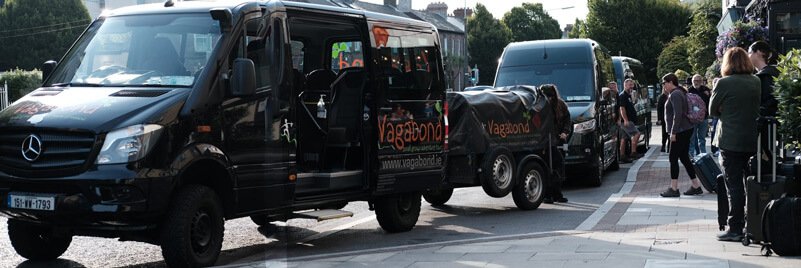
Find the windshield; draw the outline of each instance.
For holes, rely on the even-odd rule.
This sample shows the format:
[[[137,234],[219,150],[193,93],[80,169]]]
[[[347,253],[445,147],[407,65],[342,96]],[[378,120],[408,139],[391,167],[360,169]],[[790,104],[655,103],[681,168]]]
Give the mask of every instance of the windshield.
[[[591,68],[585,64],[560,64],[558,65],[536,65],[522,66],[502,67],[499,71],[495,86],[499,87],[519,85],[523,85],[540,86],[544,84],[552,84],[556,85],[562,98],[567,102],[574,101],[591,101],[593,98],[593,80]]]
[[[196,77],[206,64],[220,36],[219,23],[206,14],[191,14],[185,15],[166,14],[162,15],[144,15],[112,17],[93,23],[60,64],[49,80],[48,85],[77,86],[192,86]]]

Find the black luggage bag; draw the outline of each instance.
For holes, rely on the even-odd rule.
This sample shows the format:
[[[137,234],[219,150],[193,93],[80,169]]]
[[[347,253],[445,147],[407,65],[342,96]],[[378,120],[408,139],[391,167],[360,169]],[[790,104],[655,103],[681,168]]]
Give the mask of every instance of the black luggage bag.
[[[703,187],[710,193],[716,192],[717,186],[717,179],[718,175],[722,174],[721,169],[709,153],[703,153],[694,157],[692,160],[694,170]]]
[[[783,198],[771,201],[765,209],[762,219],[762,231],[767,243],[763,243],[762,253],[766,256],[770,256],[774,252],[781,256],[797,256],[801,255],[801,198],[795,197],[781,197]]]
[[[769,173],[765,174],[762,169],[762,161],[756,160],[757,170],[756,176],[748,176],[746,180],[746,232],[742,242],[746,246],[753,242],[763,243],[766,242],[762,232],[762,216],[765,208],[771,200],[780,198],[785,193],[784,176],[777,176],[776,163],[776,156],[770,158],[772,162]],[[775,153],[776,135],[778,122],[774,118],[766,117],[761,117],[758,119],[760,128],[767,127],[768,140],[769,144],[766,146],[774,146],[774,150],[770,150]],[[756,157],[761,157],[762,148],[761,139],[761,130],[757,142],[758,148]]]

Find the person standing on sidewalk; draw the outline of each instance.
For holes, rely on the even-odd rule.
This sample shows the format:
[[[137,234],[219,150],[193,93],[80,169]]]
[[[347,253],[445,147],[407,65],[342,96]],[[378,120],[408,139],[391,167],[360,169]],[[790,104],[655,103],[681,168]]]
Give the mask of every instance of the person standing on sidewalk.
[[[637,114],[632,101],[632,97],[631,93],[634,87],[634,82],[631,78],[624,81],[624,90],[619,95],[617,101],[619,108],[620,117],[622,118],[621,130],[630,141],[630,155],[626,151],[626,142],[620,142],[620,155],[624,158],[623,162],[630,162],[634,159],[638,158],[637,149],[640,133],[637,127]]]
[[[690,146],[689,151],[691,156],[695,156],[702,153],[706,153],[706,138],[708,131],[708,113],[707,113],[704,121],[697,124],[694,127],[693,133],[690,140]],[[703,84],[705,84],[704,78],[700,74],[696,74],[691,78],[692,85],[688,90],[689,93],[695,94],[701,97],[707,107],[709,103],[709,99],[711,95],[711,90]]]
[[[760,116],[776,117],[778,109],[778,102],[773,94],[774,90],[774,78],[780,74],[776,66],[770,65],[768,63],[773,54],[773,50],[767,42],[761,41],[756,41],[749,47],[748,54],[751,62],[757,71],[756,76],[760,79],[761,85],[761,93]],[[762,129],[761,143],[763,144],[760,159],[762,159],[764,165],[771,162],[774,155],[772,152],[775,150],[769,145],[767,128]]]
[[[717,235],[719,241],[741,241],[745,224],[745,188],[744,183],[747,172],[749,158],[757,152],[757,124],[756,120],[759,116],[761,96],[760,81],[753,73],[754,68],[746,52],[741,48],[735,47],[727,50],[722,58],[721,71],[722,77],[714,87],[710,101],[709,111],[711,115],[719,117],[719,127],[714,138],[713,142],[721,151],[723,169],[730,208],[727,221],[729,229]]]
[[[686,195],[695,195],[703,193],[700,182],[697,178],[689,156],[689,143],[693,131],[693,127],[686,115],[688,107],[688,102],[685,89],[680,87],[677,76],[671,72],[662,77],[662,85],[669,93],[668,101],[665,106],[665,116],[664,120],[667,126],[667,132],[670,133],[671,148],[669,155],[671,183],[669,188],[660,194],[663,197],[679,197],[680,193],[678,189],[679,166],[679,159],[685,168],[687,173],[692,181],[692,187],[683,193]]]
[[[669,94],[663,86],[661,95],[659,95],[656,109],[658,114],[657,119],[657,125],[661,125],[662,135],[662,146],[659,152],[664,152],[669,151],[670,145],[669,140],[669,136],[666,130],[666,125],[664,119],[664,112],[666,101],[667,103],[668,95]]]
[[[546,84],[539,87],[547,98],[553,110],[555,125],[555,129],[554,134],[555,138],[558,142],[552,146],[551,150],[552,154],[552,162],[556,170],[555,174],[557,178],[551,180],[545,192],[544,203],[551,204],[555,202],[565,203],[569,200],[564,197],[561,191],[561,185],[565,178],[564,171],[564,160],[561,152],[558,148],[560,145],[566,143],[569,135],[573,127],[569,111],[566,104],[561,98],[556,86],[552,84]]]

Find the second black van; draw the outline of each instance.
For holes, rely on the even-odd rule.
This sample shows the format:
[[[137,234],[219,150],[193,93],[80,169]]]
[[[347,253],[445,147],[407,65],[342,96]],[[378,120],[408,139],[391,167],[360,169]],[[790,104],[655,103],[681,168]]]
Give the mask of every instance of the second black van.
[[[590,168],[590,175],[583,178],[591,185],[598,186],[602,183],[602,176],[605,169],[618,169],[618,127],[616,123],[616,95],[606,90],[605,86],[610,82],[615,81],[615,74],[611,57],[606,49],[597,42],[587,39],[556,39],[511,43],[504,49],[495,79],[495,86],[530,85],[555,84],[568,106],[574,126],[573,131],[569,139],[565,164],[571,166],[584,166]]]

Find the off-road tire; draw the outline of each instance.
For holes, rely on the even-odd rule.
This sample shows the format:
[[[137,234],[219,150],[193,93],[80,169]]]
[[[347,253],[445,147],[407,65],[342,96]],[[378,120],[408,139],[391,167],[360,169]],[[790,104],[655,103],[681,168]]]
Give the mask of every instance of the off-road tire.
[[[586,181],[587,185],[594,187],[598,187],[602,185],[604,167],[603,160],[600,154],[595,156],[595,160],[590,165],[591,169],[588,176],[587,175]]]
[[[452,196],[454,188],[435,188],[433,189],[429,189],[423,194],[423,198],[429,203],[433,206],[440,206],[445,204]]]
[[[541,204],[544,198],[548,180],[545,177],[545,173],[540,165],[534,162],[530,162],[525,165],[521,171],[518,179],[518,183],[513,190],[512,194],[515,205],[522,210],[533,210],[538,208]]]
[[[405,232],[410,230],[416,225],[421,209],[421,196],[418,192],[399,195],[381,198],[375,201],[375,214],[380,226],[386,231],[390,233]]]
[[[496,147],[485,154],[481,166],[481,171],[479,178],[483,189],[488,196],[499,198],[508,195],[515,186],[515,162],[510,150],[504,147]]]
[[[214,265],[220,253],[223,239],[224,227],[223,210],[218,196],[213,190],[205,186],[197,185],[188,185],[179,190],[172,202],[165,221],[161,227],[160,242],[164,259],[169,267],[202,267]]]
[[[33,224],[12,219],[9,219],[7,228],[10,242],[18,254],[26,259],[38,261],[55,259],[62,255],[68,248],[73,237],[69,235],[62,235],[54,234],[52,227],[38,226]]]
[[[615,147],[615,158],[608,168],[608,170],[612,171],[616,171],[620,169],[620,162],[619,164],[620,159],[619,146],[619,140],[618,143]]]

